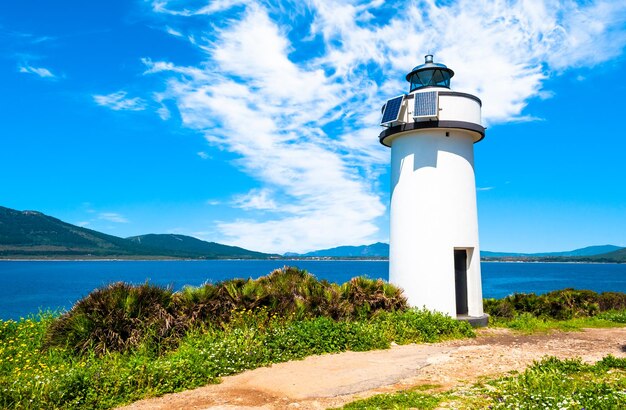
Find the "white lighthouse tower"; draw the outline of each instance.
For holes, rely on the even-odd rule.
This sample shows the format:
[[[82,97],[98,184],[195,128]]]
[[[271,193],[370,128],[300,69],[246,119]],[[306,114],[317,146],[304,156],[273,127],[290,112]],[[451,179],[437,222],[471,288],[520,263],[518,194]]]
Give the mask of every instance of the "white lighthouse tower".
[[[433,63],[433,55],[427,55],[424,64],[414,68],[406,77],[410,84],[410,93],[390,99],[384,106],[381,124],[387,128],[379,135],[380,143],[391,148],[391,182],[389,281],[403,288],[410,305],[441,312],[476,325],[486,325],[488,318],[483,311],[474,165],[473,144],[484,139],[485,129],[481,124],[481,100],[475,96],[450,90],[450,79],[455,73],[443,64]]]

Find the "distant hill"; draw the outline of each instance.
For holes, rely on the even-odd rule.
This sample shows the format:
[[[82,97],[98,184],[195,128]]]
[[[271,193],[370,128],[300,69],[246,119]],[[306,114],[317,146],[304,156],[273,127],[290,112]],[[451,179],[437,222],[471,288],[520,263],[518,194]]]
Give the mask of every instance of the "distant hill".
[[[36,211],[20,211],[0,206],[0,258],[136,258],[186,258],[219,259],[235,258],[262,259],[278,256],[251,251],[241,248],[213,243],[182,235],[146,235],[125,239],[70,224]]]
[[[123,256],[142,252],[133,243],[120,238],[70,224],[36,211],[19,211],[4,207],[0,207],[0,256],[67,256],[88,255],[97,256],[116,255]]]
[[[508,257],[524,257],[529,258],[544,257],[568,257],[591,256],[599,255],[624,249],[614,245],[600,245],[598,246],[591,246],[570,251],[542,253],[515,253],[499,252],[481,251],[481,257],[493,258]]]
[[[591,260],[601,262],[615,262],[626,263],[626,248],[621,248],[621,249],[611,252],[599,255],[595,255],[591,257]]]
[[[327,249],[314,251],[303,254],[285,254],[285,256],[312,257],[354,257],[363,258],[372,257],[376,258],[387,257],[389,256],[389,244],[379,242],[370,245],[354,246],[343,246]]]
[[[481,258],[491,258],[512,257],[520,257],[527,256],[530,254],[516,253],[502,252],[482,251],[481,249],[480,255],[481,253]]]
[[[171,258],[214,259],[257,259],[280,258],[280,256],[247,250],[242,248],[204,241],[189,236],[169,234],[152,234],[136,236],[125,239],[70,224],[36,211],[20,211],[0,206],[0,258],[109,258],[148,259]],[[610,245],[602,245],[576,249],[572,251],[530,254],[482,251],[480,256],[485,259],[502,260],[555,261],[580,262],[626,262],[626,248]],[[285,257],[324,258],[389,258],[389,244],[379,242],[370,245],[354,246],[343,246],[300,254],[286,253]]]
[[[273,256],[277,257],[280,255],[271,255],[259,252],[255,252],[238,247],[225,245],[213,242],[203,241],[193,237],[175,234],[149,234],[125,238],[130,241],[142,247],[152,249],[156,252],[165,251],[169,254],[175,254],[181,256],[211,258],[224,258],[225,256],[233,258],[257,258],[262,259]]]
[[[578,256],[591,256],[603,254],[611,252],[622,249],[621,247],[613,245],[601,245],[597,246],[591,246],[570,251],[563,252],[541,253],[535,254],[535,256],[571,256],[573,257]]]
[[[503,252],[481,251],[481,258],[485,259],[504,260],[563,261],[586,261],[590,262],[597,261],[621,261],[626,262],[626,248],[622,248],[614,245],[601,245],[582,248],[569,251],[541,253],[525,253]],[[292,253],[287,253],[283,255],[286,257],[323,258],[365,258],[369,257],[378,258],[388,258],[389,254],[389,244],[379,242],[371,245],[355,246],[343,246],[327,249],[314,251],[302,254]]]

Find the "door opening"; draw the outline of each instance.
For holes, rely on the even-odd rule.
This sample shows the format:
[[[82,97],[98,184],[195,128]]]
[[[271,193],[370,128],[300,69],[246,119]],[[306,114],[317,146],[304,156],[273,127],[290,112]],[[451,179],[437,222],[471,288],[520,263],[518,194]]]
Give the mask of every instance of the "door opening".
[[[454,254],[455,280],[456,304],[456,311],[457,315],[468,315],[468,303],[467,280],[467,251],[464,249],[459,250],[455,249]]]

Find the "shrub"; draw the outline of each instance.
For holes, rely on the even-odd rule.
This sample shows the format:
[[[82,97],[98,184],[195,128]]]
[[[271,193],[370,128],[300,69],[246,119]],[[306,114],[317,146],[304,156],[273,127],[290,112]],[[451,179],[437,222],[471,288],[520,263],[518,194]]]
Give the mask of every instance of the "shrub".
[[[81,354],[91,351],[99,355],[112,351],[126,351],[145,343],[149,346],[157,346],[173,336],[182,334],[182,330],[172,309],[172,290],[148,284],[136,286],[118,282],[97,290],[75,304],[73,308],[53,322],[47,330],[44,342],[44,348],[57,347],[66,347],[75,352]]]
[[[626,309],[626,294],[613,292],[607,292],[600,294],[587,290],[576,290],[571,288],[550,292],[542,295],[519,293],[514,294],[501,299],[484,299],[484,311],[495,318],[511,319],[524,314],[530,314],[536,317],[548,319],[565,320],[576,318],[592,317],[607,311]]]
[[[199,287],[193,287],[187,286],[180,291],[175,293],[172,298],[175,312],[178,317],[185,322],[187,326],[191,326],[210,322],[217,323],[227,321],[230,316],[230,312],[236,307],[226,287],[209,284],[205,284]]]
[[[176,345],[181,337],[190,329],[211,327],[226,328],[240,311],[262,311],[266,321],[273,316],[299,320],[320,317],[338,320],[371,317],[381,311],[403,310],[407,308],[407,302],[400,289],[381,280],[373,280],[361,277],[355,278],[341,286],[318,280],[306,271],[291,267],[284,267],[256,280],[233,279],[215,284],[206,284],[197,288],[185,287],[179,292],[174,293],[169,289],[147,284],[136,286],[123,283],[116,283],[92,292],[54,322],[47,330],[44,347],[67,347],[76,353],[83,354],[92,351],[99,356],[111,351],[123,352],[141,347],[158,354]]]
[[[601,311],[622,310],[626,310],[626,293],[614,292],[604,292],[599,295],[598,303]]]
[[[626,323],[626,311],[622,310],[623,311],[611,311],[600,313],[597,317],[600,319],[602,319],[617,323]]]
[[[542,296],[549,309],[548,315],[552,318],[563,320],[579,317],[587,317],[596,315],[599,311],[598,298],[598,294],[592,291],[586,290],[577,290],[569,288],[550,292]]]
[[[343,298],[347,303],[344,305],[346,309],[345,315],[349,317],[369,317],[372,312],[381,311],[387,311],[404,310],[407,305],[407,300],[402,294],[402,290],[392,285],[381,280],[373,280],[362,277],[355,277],[341,286]]]
[[[494,317],[505,318],[512,318],[516,315],[516,310],[512,303],[506,298],[502,299],[489,298],[484,300],[483,305],[485,313],[486,313]]]
[[[336,320],[370,316],[381,310],[390,311],[407,309],[407,302],[400,289],[381,280],[374,280],[362,277],[355,278],[342,285],[317,280],[314,276],[304,270],[292,267],[284,267],[256,280],[235,279],[222,282],[215,285],[206,284],[198,288],[187,287],[173,296],[176,311],[190,326],[225,323],[231,320],[231,313],[236,310],[254,310],[262,308],[266,309],[270,315],[274,314],[301,319],[325,316]]]

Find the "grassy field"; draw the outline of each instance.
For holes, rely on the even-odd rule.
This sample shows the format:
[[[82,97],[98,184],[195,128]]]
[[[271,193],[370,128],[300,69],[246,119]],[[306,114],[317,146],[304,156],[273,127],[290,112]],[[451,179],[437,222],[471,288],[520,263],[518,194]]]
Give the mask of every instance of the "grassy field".
[[[441,315],[424,311],[410,310],[403,312],[383,313],[371,319],[337,321],[323,317],[298,321],[276,316],[269,316],[265,310],[255,311],[240,311],[234,314],[233,320],[223,327],[209,327],[195,330],[184,336],[177,347],[162,353],[156,352],[153,346],[143,346],[124,352],[112,352],[101,355],[90,352],[78,356],[72,349],[59,348],[41,349],[47,328],[57,319],[49,315],[18,321],[4,321],[0,323],[0,407],[21,409],[66,408],[104,409],[139,399],[192,388],[210,383],[218,383],[221,377],[254,368],[316,354],[389,348],[391,341],[398,343],[430,342],[453,338],[471,337],[475,334],[469,326]]]
[[[426,409],[445,408],[470,409],[565,409],[577,410],[602,409],[612,410],[626,408],[626,359],[608,356],[593,365],[582,363],[579,359],[562,360],[552,357],[547,357],[531,366],[522,373],[482,382],[466,388],[443,392],[432,392],[440,386],[421,386],[415,389],[391,394],[377,395],[367,399],[353,402],[342,408],[347,410],[378,409]]]
[[[47,409],[68,408],[105,409],[140,399],[188,389],[211,383],[218,383],[221,377],[246,370],[317,354],[390,348],[391,341],[400,344],[438,341],[453,338],[474,337],[474,332],[470,326],[440,314],[406,308],[406,302],[398,289],[381,281],[357,278],[343,285],[318,281],[306,272],[287,267],[257,280],[233,280],[218,284],[186,289],[177,293],[147,284],[136,286],[116,284],[94,291],[62,315],[46,314],[18,321],[0,321],[0,407],[15,409]]]
[[[390,348],[392,342],[399,344],[430,342],[476,336],[469,325],[438,313],[408,308],[400,290],[382,281],[356,278],[342,285],[319,281],[307,273],[294,268],[283,268],[257,280],[234,280],[175,292],[147,284],[136,286],[117,283],[93,292],[63,314],[43,314],[18,321],[0,321],[0,407],[12,409],[106,409],[137,400],[219,382],[220,377],[259,367],[317,354]],[[427,389],[382,396],[351,404],[348,408],[433,408],[444,402],[461,403],[457,408],[534,408],[535,403],[553,399],[556,407],[563,400],[581,403],[564,408],[618,408],[624,404],[621,390],[625,385],[622,360],[609,357],[592,367],[578,362],[547,359],[522,374],[485,383],[464,391],[434,393]],[[492,316],[492,324],[526,332],[554,329],[574,330],[586,327],[622,326],[626,321],[626,296],[621,294],[596,294],[583,291],[563,290],[547,296],[515,295],[499,300],[485,300],[486,309]]]

